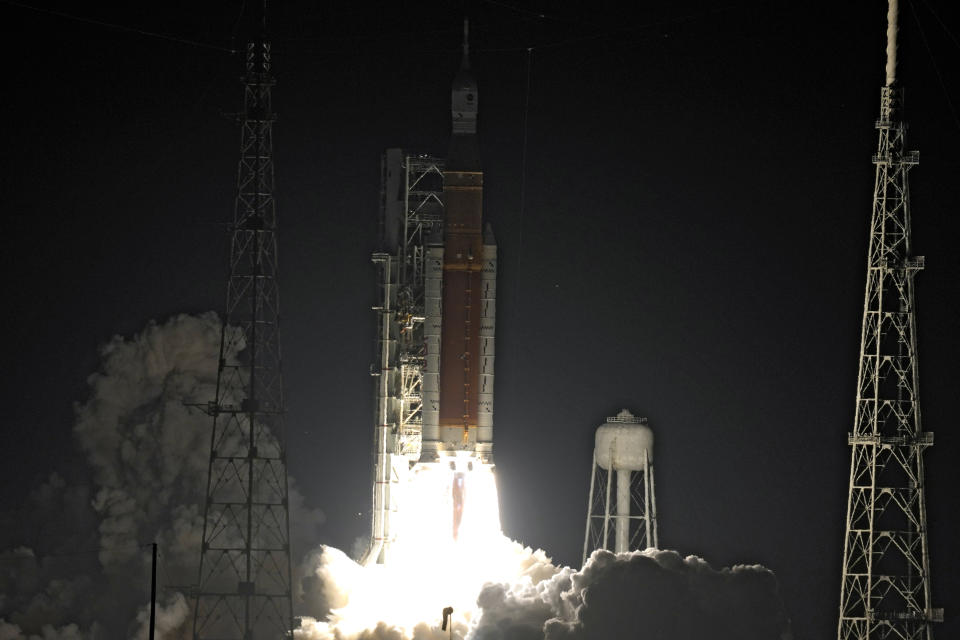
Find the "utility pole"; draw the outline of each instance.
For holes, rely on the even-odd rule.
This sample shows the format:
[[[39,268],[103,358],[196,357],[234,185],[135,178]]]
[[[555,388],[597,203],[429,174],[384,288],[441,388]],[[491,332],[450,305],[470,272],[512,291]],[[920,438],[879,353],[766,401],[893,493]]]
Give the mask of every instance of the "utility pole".
[[[280,318],[277,249],[277,218],[274,197],[272,78],[271,47],[265,28],[265,1],[247,4],[245,44],[243,48],[243,101],[240,116],[241,142],[234,216],[231,232],[230,267],[222,332],[216,398],[207,408],[213,418],[199,578],[193,632],[194,639],[270,640],[293,637],[288,491],[279,334]]]
[[[154,640],[155,636],[156,603],[157,583],[157,544],[155,541],[152,545],[152,562],[151,585],[151,602],[150,615],[149,640]]]

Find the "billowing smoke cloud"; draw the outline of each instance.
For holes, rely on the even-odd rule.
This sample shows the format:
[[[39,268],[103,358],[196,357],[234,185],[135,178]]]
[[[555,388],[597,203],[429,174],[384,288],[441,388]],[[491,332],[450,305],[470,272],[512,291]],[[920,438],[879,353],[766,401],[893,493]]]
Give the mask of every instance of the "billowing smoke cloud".
[[[213,399],[220,338],[220,322],[213,313],[197,316],[179,315],[162,324],[152,323],[133,339],[115,338],[101,349],[101,369],[89,378],[90,397],[76,408],[75,438],[90,467],[89,483],[54,475],[31,492],[17,513],[0,513],[0,640],[82,640],[147,637],[150,541],[159,543],[162,585],[188,585],[196,581],[210,418],[187,405]],[[543,554],[504,539],[498,548],[511,578],[477,582],[477,595],[458,607],[452,622],[452,636],[466,640],[587,640],[628,635],[675,640],[785,640],[790,629],[773,574],[759,565],[715,570],[701,559],[656,550],[618,555],[598,551],[582,570],[556,566]],[[385,581],[377,569],[362,568],[338,550],[326,548],[307,555],[297,581],[300,610],[309,614],[297,640],[441,640],[450,636],[439,628],[441,603],[402,627],[382,616],[385,598],[417,597],[407,574]],[[162,589],[157,614],[158,639],[178,640],[190,637],[191,602],[174,588]],[[304,508],[302,496],[291,486],[290,502],[294,550],[310,549],[316,543],[321,514]],[[374,604],[367,611],[356,609],[357,601]]]
[[[179,593],[175,593],[164,603],[158,603],[155,619],[155,636],[169,640],[186,640],[190,635],[187,624],[191,609],[185,597]],[[148,606],[144,606],[137,615],[137,621],[139,625],[137,632],[133,636],[134,640],[148,640],[149,634],[150,611]]]
[[[0,640],[84,640],[87,636],[81,633],[79,627],[75,624],[71,624],[58,628],[48,624],[42,626],[39,634],[25,635],[19,626],[12,624],[0,619]]]
[[[205,489],[211,420],[203,412],[188,405],[214,399],[220,343],[220,321],[213,312],[198,316],[178,315],[161,324],[152,323],[131,340],[117,336],[101,348],[101,369],[88,378],[89,398],[76,406],[75,439],[90,465],[90,482],[68,481],[56,474],[29,495],[24,510],[0,515],[0,551],[0,567],[0,587],[0,639],[145,638],[149,589],[149,542],[159,543],[162,582],[166,585],[194,584],[202,532],[202,500]],[[168,588],[161,593],[156,636],[168,640],[181,637],[190,615],[190,604],[182,594]],[[291,529],[301,535],[292,541],[295,550],[313,547],[322,514],[305,509],[302,495],[290,487]]]
[[[513,551],[523,568],[512,582],[486,583],[479,591],[475,611],[461,612],[454,618],[453,637],[469,640],[604,640],[608,638],[631,637],[671,640],[790,640],[790,624],[773,573],[760,565],[743,565],[717,570],[696,556],[682,557],[674,551],[655,550],[618,554],[597,550],[581,570],[552,565],[542,552],[516,545]],[[319,555],[315,573],[323,586],[325,603],[334,610],[327,621],[306,620],[297,640],[420,640],[448,638],[447,632],[439,632],[439,606],[435,618],[405,629],[380,620],[372,610],[366,620],[346,619],[352,590],[377,588],[362,577],[366,570],[331,548]]]
[[[546,583],[514,593],[502,590],[501,586],[486,587],[479,598],[484,614],[474,636],[479,640],[544,637],[548,640],[577,640],[635,636],[641,631],[644,637],[678,640],[784,640],[789,637],[789,625],[775,576],[764,567],[757,565],[715,570],[705,561],[694,556],[682,557],[674,551],[649,550],[616,555],[606,551],[595,552],[584,568],[577,572],[562,571]],[[506,608],[515,610],[517,615],[489,614]],[[549,618],[538,617],[544,611],[549,611]],[[515,629],[513,633],[504,633],[503,629]]]
[[[121,569],[140,554],[139,545],[162,533],[166,558],[178,565],[191,564],[190,555],[196,555],[200,540],[184,538],[182,532],[195,531],[200,517],[197,509],[205,479],[210,420],[202,412],[184,405],[214,398],[220,337],[219,320],[211,313],[198,317],[176,316],[163,325],[152,324],[132,340],[115,337],[101,349],[102,370],[88,378],[90,399],[77,407],[77,421],[74,429],[78,444],[90,461],[96,493],[92,504],[100,519],[100,560],[106,570]]]

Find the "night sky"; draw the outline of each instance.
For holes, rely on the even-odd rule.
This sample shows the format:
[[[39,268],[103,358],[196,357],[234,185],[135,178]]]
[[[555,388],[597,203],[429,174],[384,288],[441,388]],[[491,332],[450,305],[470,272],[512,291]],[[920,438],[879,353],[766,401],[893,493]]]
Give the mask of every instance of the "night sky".
[[[797,640],[835,636],[858,351],[880,88],[883,82],[886,2],[573,3],[530,5],[490,0],[470,6],[473,62],[480,86],[480,142],[485,174],[485,214],[500,242],[495,443],[504,532],[568,565],[580,563],[594,428],[623,407],[648,418],[657,435],[656,480],[661,545],[723,565],[761,562],[777,574]],[[229,53],[240,2],[131,4],[120,11],[61,2],[38,10],[3,1],[0,18],[14,38],[4,38],[6,149],[2,199],[5,272],[2,510],[14,512],[28,491],[55,470],[72,482],[83,482],[87,464],[73,443],[74,402],[83,402],[103,342],[182,312],[222,311],[227,271],[226,222],[232,218],[239,133],[230,115],[240,107],[239,62]],[[327,514],[318,542],[348,549],[368,531],[373,413],[374,316],[380,153],[389,146],[445,155],[449,132],[449,83],[459,63],[461,2],[295,3],[274,3],[269,17],[275,52],[275,142],[289,470],[310,504]],[[926,453],[934,605],[946,608],[947,622],[934,630],[940,639],[959,634],[960,560],[952,545],[960,508],[953,459],[960,451],[956,423],[960,254],[956,249],[956,177],[960,171],[960,23],[945,0],[915,0],[902,6],[900,78],[906,88],[910,146],[921,151],[921,164],[910,173],[915,249],[928,263],[917,280],[921,398],[925,431],[936,432],[936,445]]]

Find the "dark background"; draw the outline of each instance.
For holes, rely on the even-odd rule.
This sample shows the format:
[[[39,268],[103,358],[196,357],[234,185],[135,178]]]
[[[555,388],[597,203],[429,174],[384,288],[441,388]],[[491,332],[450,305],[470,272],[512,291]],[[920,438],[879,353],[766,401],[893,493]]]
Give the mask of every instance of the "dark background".
[[[495,227],[501,252],[496,411],[496,447],[504,531],[564,563],[579,566],[594,427],[624,406],[648,418],[657,435],[657,489],[661,546],[704,557],[716,566],[760,562],[777,572],[797,639],[835,635],[849,458],[846,436],[852,425],[879,91],[883,81],[886,3],[543,3],[542,7],[489,0],[471,6],[474,62],[479,83],[486,217]],[[2,2],[5,120],[2,251],[5,266],[2,507],[11,509],[50,470],[81,478],[86,466],[72,443],[73,402],[84,399],[100,343],[176,313],[222,309],[239,133],[229,115],[239,104],[238,60],[229,54],[238,2],[133,4],[124,9]],[[462,5],[430,1],[389,4],[277,2],[269,14],[275,49],[275,150],[281,233],[284,376],[289,412],[289,469],[308,499],[329,518],[318,541],[346,549],[368,529],[373,401],[374,281],[380,152],[393,145],[444,155],[449,131],[449,83],[457,66]],[[956,633],[958,556],[951,552],[959,505],[954,473],[959,260],[954,232],[960,140],[960,26],[945,1],[914,0],[903,4],[899,75],[906,87],[911,147],[921,149],[921,165],[911,173],[915,250],[928,261],[918,280],[920,374],[925,430],[936,432],[936,446],[926,454],[934,604],[948,608],[940,638]]]

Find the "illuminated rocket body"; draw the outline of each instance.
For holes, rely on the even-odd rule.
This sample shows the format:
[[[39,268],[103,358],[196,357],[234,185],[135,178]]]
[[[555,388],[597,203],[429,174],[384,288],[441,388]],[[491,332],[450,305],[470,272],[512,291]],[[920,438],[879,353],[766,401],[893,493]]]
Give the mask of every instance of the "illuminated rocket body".
[[[423,418],[421,462],[436,462],[446,457],[466,458],[493,465],[493,406],[495,315],[497,248],[490,225],[484,229],[482,213],[483,175],[480,162],[477,135],[478,95],[476,82],[469,69],[467,46],[465,41],[463,63],[452,85],[452,134],[449,154],[444,172],[444,220],[442,237],[432,237],[428,247],[425,280],[425,323],[426,363],[423,380]]]

